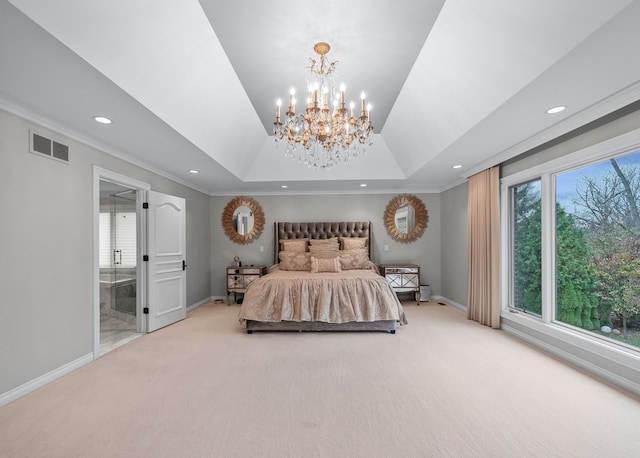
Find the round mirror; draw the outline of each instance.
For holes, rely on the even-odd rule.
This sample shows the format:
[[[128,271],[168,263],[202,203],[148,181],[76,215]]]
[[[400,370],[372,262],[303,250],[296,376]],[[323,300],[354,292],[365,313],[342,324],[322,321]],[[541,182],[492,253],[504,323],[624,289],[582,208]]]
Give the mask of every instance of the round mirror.
[[[263,230],[265,220],[263,211],[259,203],[250,197],[240,196],[229,201],[225,207],[222,216],[222,225],[225,233],[232,242],[239,244],[248,244],[259,238]]]
[[[402,243],[409,243],[414,241],[421,237],[426,229],[428,221],[428,214],[425,205],[420,199],[413,195],[407,194],[402,194],[392,199],[387,205],[384,216],[384,221],[385,229],[392,239]]]

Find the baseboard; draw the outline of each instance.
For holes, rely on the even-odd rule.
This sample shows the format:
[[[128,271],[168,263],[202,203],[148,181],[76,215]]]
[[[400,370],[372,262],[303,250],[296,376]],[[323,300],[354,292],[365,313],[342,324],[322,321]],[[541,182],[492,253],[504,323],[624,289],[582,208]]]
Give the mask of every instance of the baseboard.
[[[568,363],[584,370],[604,380],[640,396],[640,385],[629,379],[607,370],[600,366],[592,363],[569,352],[561,349],[544,341],[510,326],[503,321],[501,325],[501,330],[538,348]]]
[[[55,380],[60,377],[65,375],[81,367],[90,362],[94,361],[93,352],[77,359],[41,376],[0,395],[0,407],[9,403]],[[214,297],[209,297],[187,307],[187,313],[199,307],[212,301]]]
[[[458,303],[443,296],[436,295],[432,295],[431,300],[433,301],[440,302],[444,302],[466,313],[467,309],[468,308],[464,305]]]
[[[93,353],[89,353],[56,369],[28,382],[0,395],[0,407],[5,405],[33,391],[89,363],[94,361]]]
[[[197,308],[214,300],[214,298],[213,297],[209,297],[191,305],[187,306],[186,312],[188,313]]]

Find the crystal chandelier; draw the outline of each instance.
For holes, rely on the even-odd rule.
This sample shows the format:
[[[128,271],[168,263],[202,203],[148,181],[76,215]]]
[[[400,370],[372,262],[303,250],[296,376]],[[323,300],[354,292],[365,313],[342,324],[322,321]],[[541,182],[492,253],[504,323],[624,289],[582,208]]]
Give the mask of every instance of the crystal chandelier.
[[[310,58],[310,64],[307,68],[308,96],[305,109],[304,113],[296,114],[295,109],[296,102],[294,88],[290,93],[288,110],[283,121],[281,117],[281,100],[277,102],[274,132],[277,150],[282,142],[286,147],[285,155],[305,164],[311,168],[330,168],[340,163],[344,163],[366,152],[365,148],[373,143],[373,127],[370,121],[371,106],[365,103],[365,92],[361,94],[360,116],[356,117],[354,113],[355,104],[351,102],[349,111],[345,104],[345,86],[341,86],[338,93],[334,78],[335,62],[328,62],[325,56],[330,50],[329,44],[321,42],[314,45],[314,50],[320,57],[319,63],[315,58]],[[330,101],[333,108],[333,114],[330,109]]]

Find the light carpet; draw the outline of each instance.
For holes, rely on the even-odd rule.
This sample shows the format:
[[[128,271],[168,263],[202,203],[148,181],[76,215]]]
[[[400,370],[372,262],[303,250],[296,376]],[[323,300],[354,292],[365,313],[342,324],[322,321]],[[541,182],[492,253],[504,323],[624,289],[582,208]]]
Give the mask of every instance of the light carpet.
[[[0,409],[0,457],[480,457],[633,457],[640,451],[640,400],[553,358],[500,331],[490,329],[470,321],[458,309],[433,303],[404,303],[409,324],[393,335],[382,333],[245,333],[237,321],[238,307],[211,303],[190,312],[186,320],[142,337]]]

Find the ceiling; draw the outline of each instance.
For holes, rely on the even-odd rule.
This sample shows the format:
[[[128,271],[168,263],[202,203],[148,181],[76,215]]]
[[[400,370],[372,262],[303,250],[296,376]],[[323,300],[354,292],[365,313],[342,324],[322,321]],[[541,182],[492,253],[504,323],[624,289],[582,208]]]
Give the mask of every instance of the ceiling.
[[[439,192],[464,181],[467,176],[519,154],[626,105],[640,99],[640,0],[499,0],[307,1],[303,2],[247,0],[130,0],[126,2],[103,2],[80,0],[0,0],[0,107],[210,195],[393,192]],[[338,78],[347,85],[347,98],[357,100],[363,89],[373,106],[374,144],[364,156],[330,170],[311,170],[276,151],[271,132],[277,98],[286,99],[291,87],[304,91],[306,66],[318,40],[331,43],[330,60],[337,60]],[[110,117],[114,123],[104,126],[93,121],[94,114]],[[545,114],[547,108],[564,104],[568,109],[554,115]]]

